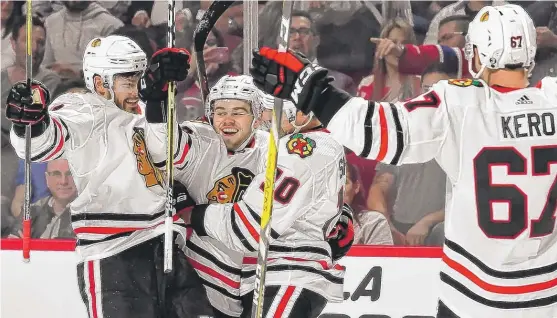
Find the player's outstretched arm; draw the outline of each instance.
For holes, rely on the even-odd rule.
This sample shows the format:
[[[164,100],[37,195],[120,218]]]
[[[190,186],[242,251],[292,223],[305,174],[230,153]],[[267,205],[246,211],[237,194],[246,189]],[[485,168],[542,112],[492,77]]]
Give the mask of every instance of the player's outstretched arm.
[[[397,164],[429,161],[437,154],[447,131],[446,127],[448,123],[446,106],[443,102],[444,96],[444,85],[438,85],[431,91],[404,103],[379,103],[352,96],[345,92],[332,86],[326,69],[312,64],[302,55],[292,52],[281,53],[269,48],[261,48],[260,52],[255,50],[250,71],[257,86],[268,93],[280,98],[292,100],[299,110],[307,114],[312,112],[331,133],[336,140],[360,156],[390,164]]]
[[[32,90],[30,94],[30,89],[25,81],[19,82],[14,85],[10,91],[7,99],[6,112],[6,117],[12,122],[11,137],[11,142],[20,158],[24,158],[25,154],[25,126],[31,126],[31,160],[36,162],[56,159],[63,155],[64,149],[69,137],[68,127],[64,120],[54,112],[47,109],[50,102],[50,94],[47,88],[39,81],[33,80],[31,84]]]
[[[209,236],[220,241],[232,249],[243,252],[254,252],[258,250],[261,216],[263,209],[263,187],[265,178],[265,174],[259,174],[254,179],[246,191],[241,201],[233,204],[213,204],[197,206],[191,213],[191,225],[199,236]],[[279,238],[298,219],[309,211],[309,200],[313,200],[313,178],[310,172],[300,174],[301,168],[296,172],[279,164],[280,174],[277,178],[275,185],[275,196],[271,226],[271,234],[270,243]]]
[[[166,159],[166,119],[164,115],[165,105],[168,95],[168,82],[173,81],[183,81],[187,77],[189,68],[190,54],[186,49],[178,48],[163,48],[154,53],[146,70],[141,79],[139,93],[140,97],[146,104],[145,116],[147,123],[145,128],[146,134],[145,138],[151,155],[155,163],[159,166],[164,167],[164,163]],[[175,143],[174,148],[176,150],[175,157],[179,156],[181,150],[185,147],[179,143],[188,141],[181,139],[182,132],[178,127],[177,123],[175,123],[174,138]]]

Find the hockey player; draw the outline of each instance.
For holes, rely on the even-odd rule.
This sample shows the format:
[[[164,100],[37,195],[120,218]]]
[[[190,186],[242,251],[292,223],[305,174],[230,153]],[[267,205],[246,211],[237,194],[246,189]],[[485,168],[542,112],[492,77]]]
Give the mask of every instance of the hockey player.
[[[536,31],[532,21],[524,9],[514,4],[494,7],[484,7],[470,23],[465,52],[470,72],[476,79],[443,81],[433,86],[432,90],[407,102],[394,104],[371,102],[351,96],[329,85],[326,71],[296,53],[281,53],[265,47],[254,54],[252,73],[256,85],[283,98],[291,98],[304,113],[311,112],[325,124],[335,138],[361,156],[391,164],[425,162],[435,158],[451,180],[453,197],[447,205],[445,224],[446,240],[441,271],[438,317],[449,318],[503,317],[508,318],[557,317],[557,238],[555,218],[557,195],[556,169],[557,151],[555,136],[557,109],[556,78],[544,78],[536,87],[528,88],[528,73],[533,69],[536,50]]]
[[[220,79],[210,91],[203,122],[183,122],[177,133],[177,152],[175,156],[175,179],[184,184],[188,191],[188,200],[183,204],[232,203],[240,200],[256,174],[263,172],[267,151],[268,133],[258,130],[262,109],[262,94],[253,84],[251,77],[243,75],[239,76],[227,76]],[[228,248],[221,243],[209,237],[200,237],[194,232],[186,244],[185,252],[190,262],[200,276],[205,286],[216,317],[240,317],[242,308],[240,293],[241,269],[243,254]],[[350,247],[350,240],[345,238],[351,235],[349,222],[340,223],[335,227],[339,230],[329,240],[336,257],[341,258]],[[151,123],[163,122],[161,101],[157,99],[147,100],[146,118]],[[161,162],[156,165],[163,166],[165,162]]]
[[[333,262],[332,255],[327,239],[340,216],[346,172],[344,149],[322,127],[318,120],[304,115],[292,107],[285,109],[285,119],[281,128],[288,134],[280,139],[278,154],[277,178],[275,188],[270,250],[267,265],[266,289],[264,297],[264,317],[318,317],[328,301],[342,302],[343,298],[343,283],[344,269]],[[257,174],[240,201],[236,203],[199,205],[185,215],[186,224],[190,221],[195,233],[201,237],[210,237],[233,249],[245,254],[242,269],[241,292],[244,312],[241,317],[251,317],[254,284],[263,200],[264,172]]]
[[[225,203],[239,201],[255,175],[263,170],[267,147],[268,133],[258,130],[262,110],[259,90],[254,85],[250,76],[233,76],[225,75],[211,88],[206,107],[205,116],[206,121],[182,123],[175,139],[177,144],[174,163],[175,167],[175,179],[184,185],[189,192],[188,199],[184,204],[203,204],[209,202]],[[227,248],[222,244],[209,238],[200,238],[194,232],[186,243],[185,251],[190,263],[199,275],[205,286],[210,303],[216,310],[215,317],[239,317],[242,311],[240,295],[240,272],[242,261],[242,254]],[[146,119],[152,123],[163,123],[161,99],[147,98]],[[164,166],[165,156],[153,156],[156,166]]]
[[[189,265],[179,248],[175,249],[174,269],[166,284],[163,279],[163,250],[161,236],[163,230],[165,195],[163,175],[155,166],[148,152],[165,153],[164,147],[146,149],[148,144],[161,144],[148,141],[165,130],[164,125],[147,124],[145,117],[134,114],[137,108],[137,84],[147,65],[146,56],[136,43],[123,36],[110,36],[103,38],[96,38],[89,42],[84,53],[83,68],[86,84],[91,92],[83,94],[65,94],[50,103],[48,89],[39,82],[33,80],[31,96],[25,82],[16,83],[8,95],[6,115],[12,122],[11,141],[19,156],[23,158],[25,146],[24,133],[26,125],[30,125],[32,135],[31,144],[31,158],[36,162],[53,160],[59,158],[67,159],[79,194],[70,206],[72,225],[78,239],[77,250],[80,259],[77,269],[79,289],[90,317],[134,318],[173,317],[197,317],[197,311],[205,305],[209,308],[198,276],[187,276]],[[167,78],[171,80],[183,80],[187,74],[189,57],[187,51],[178,51],[171,57],[179,60],[175,69],[163,69],[157,62],[168,57],[168,52],[162,49],[153,56],[152,65],[146,72],[147,78]],[[163,88],[147,85],[142,95],[154,94]],[[185,228],[176,225],[176,230],[185,233]]]

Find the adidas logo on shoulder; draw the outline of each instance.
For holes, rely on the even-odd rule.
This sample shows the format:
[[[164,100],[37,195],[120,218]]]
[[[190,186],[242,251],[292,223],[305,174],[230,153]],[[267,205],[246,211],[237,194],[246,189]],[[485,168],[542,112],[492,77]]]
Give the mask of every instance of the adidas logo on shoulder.
[[[515,103],[517,105],[529,104],[533,104],[533,103],[529,98],[528,96],[524,95],[522,97],[518,99]]]

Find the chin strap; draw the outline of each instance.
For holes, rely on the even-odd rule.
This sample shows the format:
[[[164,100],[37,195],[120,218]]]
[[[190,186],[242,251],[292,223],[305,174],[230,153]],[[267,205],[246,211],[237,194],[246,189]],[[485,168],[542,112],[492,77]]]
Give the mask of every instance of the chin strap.
[[[310,112],[308,116],[308,119],[301,125],[296,125],[296,119],[295,119],[292,121],[290,121],[290,124],[295,128],[293,132],[291,133],[297,133],[311,122],[314,116],[313,112]]]

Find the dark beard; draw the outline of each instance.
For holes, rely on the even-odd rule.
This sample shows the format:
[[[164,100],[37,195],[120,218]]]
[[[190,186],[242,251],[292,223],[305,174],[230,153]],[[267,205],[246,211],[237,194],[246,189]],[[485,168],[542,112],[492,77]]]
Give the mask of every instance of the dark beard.
[[[73,13],[77,13],[81,12],[87,8],[90,4],[90,1],[66,1],[65,0],[64,5],[67,9],[69,11]]]

